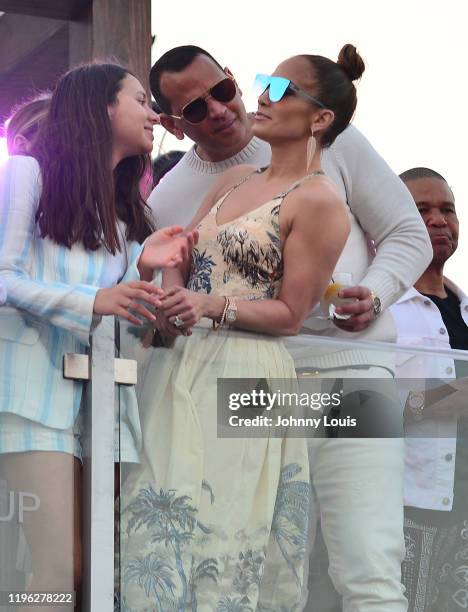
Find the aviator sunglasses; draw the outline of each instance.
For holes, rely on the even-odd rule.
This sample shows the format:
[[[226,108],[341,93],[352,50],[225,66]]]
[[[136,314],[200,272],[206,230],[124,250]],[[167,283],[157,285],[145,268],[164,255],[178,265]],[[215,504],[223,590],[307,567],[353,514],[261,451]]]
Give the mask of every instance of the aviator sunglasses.
[[[236,95],[237,89],[234,79],[228,76],[224,78],[213,86],[203,95],[196,98],[185,105],[181,111],[181,115],[168,115],[176,119],[183,119],[192,124],[197,124],[203,121],[206,117],[208,113],[208,108],[207,99],[212,98],[217,101],[223,103],[230,103]]]
[[[326,108],[324,104],[293,83],[293,82],[286,78],[277,76],[271,76],[263,74],[257,74],[255,79],[254,86],[257,95],[260,96],[268,89],[268,95],[271,102],[277,102],[281,100],[285,94],[296,94],[312,102],[322,108]]]

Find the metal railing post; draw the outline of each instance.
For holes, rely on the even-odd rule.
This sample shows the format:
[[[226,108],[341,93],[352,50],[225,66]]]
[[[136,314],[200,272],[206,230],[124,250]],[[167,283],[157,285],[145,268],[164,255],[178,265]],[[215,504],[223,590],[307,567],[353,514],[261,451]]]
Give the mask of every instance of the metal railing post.
[[[112,317],[105,317],[92,334],[89,364],[89,381],[87,385],[87,409],[85,413],[85,430],[83,478],[83,531],[84,535],[83,558],[83,612],[113,612],[114,606],[114,453],[115,371],[114,362],[115,350],[114,321]]]

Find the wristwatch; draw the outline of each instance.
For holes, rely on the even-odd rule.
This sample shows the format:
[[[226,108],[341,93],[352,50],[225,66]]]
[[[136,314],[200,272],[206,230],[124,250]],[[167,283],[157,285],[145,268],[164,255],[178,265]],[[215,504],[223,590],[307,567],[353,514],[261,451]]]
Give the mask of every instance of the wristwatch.
[[[425,400],[425,394],[420,391],[411,391],[408,396],[407,401],[407,405],[415,420],[417,421],[422,420],[423,416],[423,412]]]
[[[225,319],[228,325],[230,325],[234,324],[237,318],[237,307],[236,300],[233,298],[228,298],[228,302],[225,317]]]
[[[418,391],[413,391],[409,393],[408,400],[408,406],[413,410],[419,410],[423,409],[425,400],[425,393]]]
[[[374,316],[376,317],[380,314],[382,310],[382,306],[380,298],[371,290],[370,292],[371,298],[373,302],[373,308]]]

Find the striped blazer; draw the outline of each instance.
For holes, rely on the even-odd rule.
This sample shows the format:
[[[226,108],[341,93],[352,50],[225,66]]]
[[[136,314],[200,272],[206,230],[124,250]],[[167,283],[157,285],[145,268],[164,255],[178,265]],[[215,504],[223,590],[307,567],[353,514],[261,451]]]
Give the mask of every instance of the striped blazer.
[[[83,383],[63,379],[62,369],[63,355],[67,353],[86,353],[93,324],[93,304],[98,289],[115,285],[124,275],[130,262],[134,261],[141,250],[140,244],[125,242],[125,249],[113,256],[102,247],[94,252],[87,251],[79,244],[69,249],[39,235],[35,217],[41,190],[40,170],[37,161],[30,157],[12,157],[0,169],[0,284],[6,288],[6,303],[0,307],[0,412],[10,412],[54,428],[62,429],[72,427],[80,407]],[[122,223],[119,227],[124,242],[125,227]]]

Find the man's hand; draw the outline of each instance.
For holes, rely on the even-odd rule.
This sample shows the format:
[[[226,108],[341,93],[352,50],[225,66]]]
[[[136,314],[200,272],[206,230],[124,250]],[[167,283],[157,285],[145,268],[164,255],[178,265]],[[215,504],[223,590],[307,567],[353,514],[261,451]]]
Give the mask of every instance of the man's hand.
[[[337,296],[344,299],[356,299],[354,302],[340,306],[336,308],[336,313],[342,315],[351,315],[349,319],[343,320],[334,318],[333,323],[339,328],[345,331],[352,332],[357,332],[365,330],[375,320],[374,305],[371,292],[367,287],[358,286],[342,288]]]

